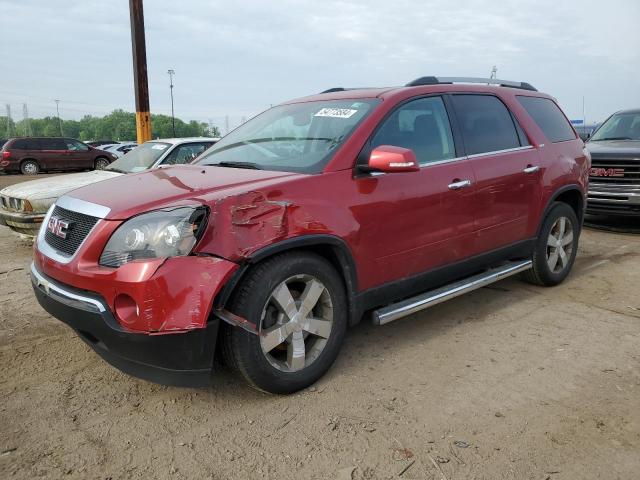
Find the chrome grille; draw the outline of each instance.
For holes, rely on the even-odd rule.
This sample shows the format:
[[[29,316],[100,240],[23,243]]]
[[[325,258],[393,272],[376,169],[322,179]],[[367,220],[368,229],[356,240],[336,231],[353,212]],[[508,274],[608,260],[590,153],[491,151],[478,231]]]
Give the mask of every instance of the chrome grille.
[[[71,222],[66,234],[66,238],[62,238],[49,231],[44,225],[45,231],[45,239],[46,243],[59,252],[68,256],[72,256],[98,221],[99,218],[68,210],[60,207],[56,205],[51,216]]]
[[[640,185],[640,159],[606,159],[592,158],[592,164],[590,177],[590,181],[596,183]],[[596,172],[601,173],[596,175]]]
[[[18,198],[6,196],[3,195],[1,198],[2,206],[5,210],[20,212],[24,211],[24,200]]]

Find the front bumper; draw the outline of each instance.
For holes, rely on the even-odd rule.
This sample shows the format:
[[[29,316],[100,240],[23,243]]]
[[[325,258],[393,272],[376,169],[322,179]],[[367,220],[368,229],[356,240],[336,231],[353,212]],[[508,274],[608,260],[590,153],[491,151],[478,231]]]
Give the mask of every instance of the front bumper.
[[[39,230],[46,213],[25,213],[8,211],[4,209],[0,209],[0,225],[7,226],[18,233],[35,237]]]
[[[640,185],[636,184],[621,184],[599,183],[591,181],[589,185],[587,208],[587,214],[604,215],[627,215],[640,216]]]
[[[97,294],[74,288],[51,279],[43,274],[32,263],[31,270],[32,284],[37,300],[46,311],[69,326],[97,353],[106,361],[115,367],[127,373],[142,379],[166,385],[198,387],[209,385],[213,368],[213,361],[220,319],[212,316],[203,328],[167,334],[137,333],[125,330],[114,317],[103,297]]]

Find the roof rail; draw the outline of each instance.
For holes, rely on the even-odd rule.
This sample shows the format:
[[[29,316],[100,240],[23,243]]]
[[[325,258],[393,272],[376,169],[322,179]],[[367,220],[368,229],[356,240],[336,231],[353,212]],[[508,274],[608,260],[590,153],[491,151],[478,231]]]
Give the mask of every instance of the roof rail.
[[[516,88],[533,91],[537,91],[537,89],[530,84],[525,82],[518,82],[506,80],[502,80],[493,78],[461,77],[445,77],[425,76],[414,80],[406,84],[406,86],[438,85],[441,84],[466,83],[472,83],[496,85],[506,87]]]
[[[342,87],[332,87],[334,88],[330,88],[319,93],[323,94],[326,93],[330,93],[342,91],[344,91],[348,90]]]

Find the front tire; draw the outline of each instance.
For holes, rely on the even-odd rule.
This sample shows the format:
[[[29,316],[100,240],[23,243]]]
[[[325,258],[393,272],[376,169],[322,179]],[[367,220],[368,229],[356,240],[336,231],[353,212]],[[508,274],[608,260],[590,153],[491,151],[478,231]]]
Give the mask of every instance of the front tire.
[[[273,257],[258,265],[252,270],[238,288],[231,304],[231,311],[257,325],[260,335],[254,335],[240,328],[228,327],[224,331],[223,354],[226,364],[239,371],[252,386],[267,392],[281,394],[293,393],[314,383],[331,367],[339,352],[347,326],[347,304],[343,281],[334,268],[323,258],[313,253],[293,252]]]
[[[107,167],[109,166],[109,161],[106,159],[101,157],[95,160],[94,169],[97,170],[103,170]]]
[[[24,175],[36,175],[39,173],[40,169],[39,164],[34,160],[27,160],[21,163],[20,167],[21,173]]]
[[[564,281],[570,272],[576,256],[580,231],[580,225],[575,212],[567,203],[556,202],[550,210],[545,219],[535,246],[532,258],[532,268],[524,273],[524,279],[533,284],[544,286],[554,286]]]

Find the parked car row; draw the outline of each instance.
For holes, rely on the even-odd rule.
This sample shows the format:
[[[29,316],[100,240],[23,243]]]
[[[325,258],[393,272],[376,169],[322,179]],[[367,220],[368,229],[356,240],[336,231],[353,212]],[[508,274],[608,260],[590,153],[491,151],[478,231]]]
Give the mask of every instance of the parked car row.
[[[50,178],[45,178],[17,184],[7,187],[0,191],[0,224],[5,225],[20,234],[34,237],[37,233],[48,209],[61,195],[77,188],[103,180],[116,177],[128,173],[135,173],[165,165],[172,165],[192,162],[200,154],[217,142],[216,138],[196,137],[192,138],[168,139],[147,142],[129,152],[103,169]]]
[[[118,157],[115,154],[91,147],[76,139],[60,137],[20,137],[7,140],[0,151],[0,171],[10,173],[21,173],[27,175],[35,175],[42,171],[62,170],[67,171],[93,169],[100,170],[105,168]]]
[[[49,209],[36,239],[31,274],[35,295],[45,310],[73,328],[99,355],[118,368],[151,381],[180,385],[202,385],[210,382],[216,351],[256,389],[287,394],[312,384],[328,370],[338,355],[347,328],[366,316],[379,326],[514,274],[522,273],[529,282],[550,287],[565,280],[575,260],[586,205],[591,156],[554,99],[526,83],[489,79],[422,77],[402,87],[363,89],[332,88],[323,93],[281,104],[241,125],[203,153],[194,163],[152,169],[162,157],[153,155],[171,148],[170,142],[148,142],[116,161],[105,173],[143,172],[116,176],[63,194]],[[172,153],[164,163],[184,163],[198,152]]]
[[[96,148],[102,149],[100,150],[106,151],[115,155],[119,158],[130,151],[135,148],[138,144],[134,142],[121,142],[119,143],[102,145]]]

